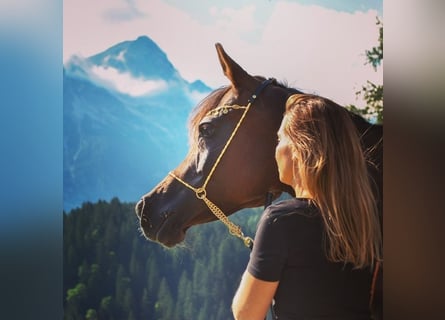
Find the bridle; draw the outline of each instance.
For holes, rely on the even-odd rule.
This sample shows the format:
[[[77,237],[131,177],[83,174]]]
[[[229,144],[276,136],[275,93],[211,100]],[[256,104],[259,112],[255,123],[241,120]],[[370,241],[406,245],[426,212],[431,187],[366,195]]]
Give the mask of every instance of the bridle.
[[[204,201],[207,206],[214,215],[227,226],[229,233],[243,240],[244,245],[252,249],[253,243],[252,238],[245,236],[240,227],[229,220],[222,210],[211,201],[207,197],[206,187],[222,158],[245,118],[251,106],[255,101],[261,92],[269,85],[276,82],[275,78],[270,78],[263,81],[257,88],[248,100],[248,104],[246,106],[232,105],[226,105],[218,107],[208,112],[208,114],[217,115],[226,113],[230,110],[237,109],[244,109],[243,113],[216,160],[211,169],[202,186],[197,188],[184,181],[171,171],[169,175],[174,178],[188,188],[195,192],[196,197],[201,200]],[[268,194],[266,204],[267,205],[271,198]]]

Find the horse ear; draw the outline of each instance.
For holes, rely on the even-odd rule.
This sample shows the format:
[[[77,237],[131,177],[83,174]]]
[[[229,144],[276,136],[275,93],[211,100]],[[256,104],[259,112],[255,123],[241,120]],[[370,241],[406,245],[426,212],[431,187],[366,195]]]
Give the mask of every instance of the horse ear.
[[[252,77],[233,60],[225,51],[220,43],[215,44],[219,60],[223,70],[225,76],[229,79],[235,89],[241,86],[243,82],[249,81]]]

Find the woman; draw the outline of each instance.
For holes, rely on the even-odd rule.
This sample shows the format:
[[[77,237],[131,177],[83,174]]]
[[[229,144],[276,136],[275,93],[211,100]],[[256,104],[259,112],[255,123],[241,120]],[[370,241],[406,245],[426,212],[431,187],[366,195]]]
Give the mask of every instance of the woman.
[[[275,154],[281,181],[293,187],[296,197],[276,203],[266,209],[259,223],[251,257],[232,304],[233,314],[237,320],[265,319],[268,308],[274,299],[274,319],[370,319],[369,304],[373,265],[382,257],[382,245],[380,227],[365,159],[356,129],[346,110],[328,99],[313,95],[295,94],[288,99],[285,114],[277,136],[279,140]]]

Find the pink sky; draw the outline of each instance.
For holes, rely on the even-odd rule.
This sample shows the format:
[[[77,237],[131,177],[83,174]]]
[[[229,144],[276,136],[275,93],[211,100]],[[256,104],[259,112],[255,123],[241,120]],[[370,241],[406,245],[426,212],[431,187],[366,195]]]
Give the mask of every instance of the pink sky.
[[[186,11],[160,0],[143,1],[107,0],[90,1],[84,0],[65,0],[64,5],[63,34],[64,63],[74,54],[86,57],[100,52],[121,41],[134,40],[141,35],[148,35],[164,50],[172,63],[186,80],[191,81],[198,79],[215,88],[228,83],[221,71],[214,46],[214,42],[221,42],[229,54],[250,73],[263,75],[268,77],[272,76],[304,91],[317,93],[333,99],[341,104],[361,104],[356,98],[355,93],[368,80],[377,83],[383,83],[383,72],[381,66],[376,73],[370,65],[365,65],[364,51],[377,44],[378,30],[376,23],[377,10],[350,13],[337,11],[313,5],[309,6],[285,1],[252,1],[240,8],[210,6],[201,10],[207,10],[206,19],[197,19]]]

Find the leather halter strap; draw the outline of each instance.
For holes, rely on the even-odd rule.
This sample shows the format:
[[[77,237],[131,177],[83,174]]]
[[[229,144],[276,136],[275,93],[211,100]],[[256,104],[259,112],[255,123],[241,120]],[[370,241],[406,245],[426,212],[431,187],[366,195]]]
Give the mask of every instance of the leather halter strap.
[[[246,247],[253,248],[253,242],[252,238],[245,236],[240,227],[229,220],[222,210],[207,198],[206,187],[226,151],[246,116],[252,105],[260,94],[267,86],[276,81],[273,77],[263,81],[257,88],[248,100],[247,106],[237,106],[237,109],[244,109],[243,113],[215,162],[212,167],[202,186],[197,188],[184,181],[172,172],[168,174],[188,188],[195,192],[196,198],[203,200],[212,213],[228,227],[230,234],[231,234],[243,240]]]

